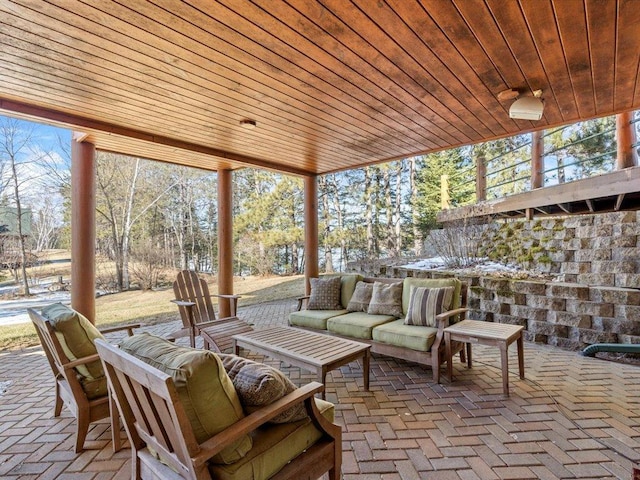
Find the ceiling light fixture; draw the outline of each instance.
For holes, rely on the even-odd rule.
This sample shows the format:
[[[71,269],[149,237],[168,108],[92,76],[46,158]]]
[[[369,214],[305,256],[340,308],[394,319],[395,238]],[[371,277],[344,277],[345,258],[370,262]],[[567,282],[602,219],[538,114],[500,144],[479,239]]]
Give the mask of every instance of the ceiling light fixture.
[[[256,126],[256,121],[254,120],[249,119],[245,119],[240,121],[240,125],[245,128],[248,129],[254,129]]]
[[[518,98],[511,106],[509,110],[509,114],[510,118],[536,121],[541,119],[543,114],[544,104],[541,97],[542,95],[542,90],[532,91],[533,96],[527,96]]]

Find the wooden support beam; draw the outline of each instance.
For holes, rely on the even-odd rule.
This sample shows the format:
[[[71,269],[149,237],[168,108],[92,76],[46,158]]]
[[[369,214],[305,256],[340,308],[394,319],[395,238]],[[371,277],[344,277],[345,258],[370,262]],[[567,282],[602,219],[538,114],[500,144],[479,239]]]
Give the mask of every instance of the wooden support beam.
[[[621,194],[617,196],[616,203],[614,209],[615,211],[619,211],[622,205],[623,201],[625,197],[625,194]]]
[[[318,236],[318,187],[317,176],[312,175],[304,177],[304,208],[305,230],[305,289],[307,294],[310,294],[310,279],[318,277],[319,270],[318,261],[318,247],[319,243]]]
[[[232,203],[233,199],[232,188],[232,170],[220,170],[217,172],[218,190],[218,293],[224,295],[229,295],[233,294],[233,238]],[[220,318],[229,317],[231,314],[231,309],[230,302],[221,300],[218,305]]]
[[[476,202],[485,201],[486,199],[486,167],[485,158],[482,154],[476,158]]]
[[[543,173],[544,169],[543,161],[544,143],[544,136],[543,138],[544,131],[536,131],[532,133],[531,165],[531,189],[537,189],[543,187],[544,181]]]
[[[534,216],[534,209],[530,208],[527,208],[525,212],[525,216],[526,220],[533,220]]]
[[[71,296],[71,307],[86,317],[91,323],[95,323],[95,257],[96,235],[96,178],[95,147],[92,143],[72,141],[71,150]]]
[[[566,213],[570,214],[571,212],[572,214],[571,210],[570,205],[566,203],[558,203],[557,206]]]
[[[592,200],[590,199],[586,199],[585,202],[590,212],[595,212],[594,204]]]
[[[631,123],[633,119],[633,111],[618,114],[616,117],[617,154],[616,163],[616,169],[624,169],[637,165],[637,160],[635,150],[632,146],[636,140],[634,125]]]
[[[542,207],[534,207],[535,209],[536,210],[544,214],[549,214],[550,212],[550,211]]]

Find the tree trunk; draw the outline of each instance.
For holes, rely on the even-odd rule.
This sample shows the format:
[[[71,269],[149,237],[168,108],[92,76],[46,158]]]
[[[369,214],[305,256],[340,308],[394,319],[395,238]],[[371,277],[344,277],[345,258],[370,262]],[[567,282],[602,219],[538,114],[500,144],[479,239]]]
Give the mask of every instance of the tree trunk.
[[[30,292],[26,267],[27,269],[27,259],[25,241],[25,237],[22,226],[22,217],[23,215],[19,189],[19,185],[15,159],[12,155],[11,160],[11,165],[14,191],[16,207],[18,239],[21,263],[21,273],[24,291],[24,296],[29,296]]]
[[[368,258],[374,258],[375,248],[373,226],[374,228],[373,211],[373,195],[372,186],[371,167],[365,167],[365,187],[364,191],[365,201],[365,215],[367,250],[367,254]]]
[[[394,233],[395,241],[395,249],[394,253],[396,257],[400,257],[402,250],[401,221],[402,193],[402,180],[403,164],[402,160],[397,162],[395,197]]]
[[[331,273],[334,271],[333,266],[332,250],[330,242],[331,224],[330,226],[329,196],[327,185],[327,180],[325,176],[319,176],[319,190],[322,201],[322,215],[324,231],[323,238],[324,257],[325,265],[325,273]]]
[[[337,228],[340,235],[340,270],[345,271],[348,258],[347,255],[347,250],[346,237],[344,229],[344,217],[343,208],[341,202],[340,191],[335,173],[332,177],[332,184],[331,182],[333,203],[336,216]]]

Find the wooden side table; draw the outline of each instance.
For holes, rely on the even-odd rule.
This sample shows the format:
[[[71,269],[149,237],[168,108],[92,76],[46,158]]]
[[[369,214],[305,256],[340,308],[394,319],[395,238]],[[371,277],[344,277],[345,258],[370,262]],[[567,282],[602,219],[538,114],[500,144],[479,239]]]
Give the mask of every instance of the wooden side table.
[[[500,348],[503,385],[504,395],[509,396],[508,348],[508,346],[517,341],[517,347],[520,379],[524,379],[524,359],[523,338],[522,333],[525,327],[516,325],[470,320],[463,320],[444,329],[447,363],[447,374],[451,382],[453,373],[451,341],[458,341],[466,344],[467,361],[468,367],[472,368],[472,355],[471,348],[472,344],[495,346]]]

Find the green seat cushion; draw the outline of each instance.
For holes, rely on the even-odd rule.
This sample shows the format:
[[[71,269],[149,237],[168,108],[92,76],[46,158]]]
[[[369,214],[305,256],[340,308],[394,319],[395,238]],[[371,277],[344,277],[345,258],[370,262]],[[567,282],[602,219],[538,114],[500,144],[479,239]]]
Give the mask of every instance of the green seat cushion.
[[[130,336],[119,345],[121,349],[171,376],[197,441],[201,443],[240,420],[245,416],[239,399],[231,380],[227,374],[219,357],[212,352],[179,346],[159,337],[144,333]],[[213,458],[212,462],[225,464],[235,462],[244,456],[252,447],[250,436],[246,435],[237,440]]]
[[[302,453],[321,438],[321,433],[308,418],[293,423],[277,424],[268,424],[252,432],[253,447],[245,457],[230,465],[223,465],[209,464],[209,469],[212,477],[218,480],[265,480],[271,477],[297,456]],[[319,411],[329,421],[334,422],[334,404],[318,399],[314,399]]]
[[[430,351],[432,345],[435,340],[437,332],[437,328],[424,326],[405,325],[403,319],[399,319],[376,327],[373,331],[373,340],[379,342],[396,346],[424,352]]]
[[[407,315],[409,304],[411,291],[411,287],[421,287],[436,288],[453,286],[454,288],[453,296],[451,304],[453,309],[460,307],[461,303],[461,292],[462,282],[456,278],[428,279],[407,277],[403,280],[402,305],[404,315]]]
[[[50,321],[56,336],[65,354],[70,361],[97,354],[97,351],[93,342],[97,338],[105,339],[99,331],[88,319],[78,312],[60,303],[56,303],[44,307],[41,312],[42,316]],[[101,362],[98,360],[75,367],[82,387],[89,400],[105,396],[107,392],[107,384]]]
[[[327,330],[333,333],[344,336],[363,339],[372,339],[372,330],[376,327],[385,323],[395,320],[395,317],[388,315],[374,315],[361,312],[352,312],[332,318],[327,321]]]
[[[327,329],[327,320],[333,317],[346,314],[348,310],[304,310],[296,312],[292,312],[289,317],[289,321],[290,325],[295,326],[325,330]]]

